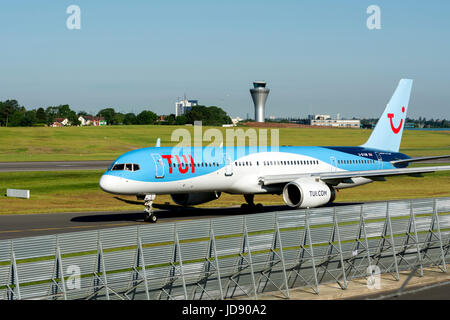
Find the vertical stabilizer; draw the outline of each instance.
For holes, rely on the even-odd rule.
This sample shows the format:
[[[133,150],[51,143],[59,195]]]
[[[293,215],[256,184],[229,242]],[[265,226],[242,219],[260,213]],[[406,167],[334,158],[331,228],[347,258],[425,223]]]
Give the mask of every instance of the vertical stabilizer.
[[[399,151],[403,130],[405,125],[407,112],[410,96],[413,80],[407,79],[401,79],[395,91],[371,135],[366,143],[361,147],[373,148],[395,152]]]

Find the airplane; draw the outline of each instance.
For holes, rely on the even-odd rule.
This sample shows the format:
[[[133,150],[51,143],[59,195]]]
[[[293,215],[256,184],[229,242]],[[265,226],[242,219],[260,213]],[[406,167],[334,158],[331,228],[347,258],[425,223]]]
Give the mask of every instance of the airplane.
[[[323,206],[336,200],[336,190],[359,186],[376,181],[384,181],[385,177],[401,175],[421,176],[422,173],[450,170],[450,166],[434,166],[406,168],[410,163],[427,160],[446,158],[450,155],[413,158],[399,152],[413,80],[401,79],[394,93],[366,143],[359,146],[308,146],[252,147],[248,146],[236,147],[191,147],[185,148],[161,147],[159,138],[155,147],[144,148],[127,152],[117,158],[99,180],[100,188],[106,192],[122,195],[135,195],[140,200],[145,200],[145,221],[156,222],[157,216],[152,207],[156,195],[169,194],[175,203],[182,206],[192,206],[218,199],[222,193],[243,194],[246,202],[241,208],[248,210],[254,210],[262,206],[254,203],[254,194],[273,194],[282,195],[286,205],[296,208],[309,208]]]

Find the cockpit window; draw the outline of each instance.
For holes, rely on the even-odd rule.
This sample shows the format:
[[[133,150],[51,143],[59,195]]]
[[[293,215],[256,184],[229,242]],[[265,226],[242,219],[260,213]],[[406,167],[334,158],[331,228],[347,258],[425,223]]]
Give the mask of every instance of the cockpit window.
[[[111,170],[114,171],[119,171],[124,170],[124,168],[125,164],[116,164],[116,166],[115,164]]]
[[[116,164],[112,167],[111,171],[136,171],[140,170],[140,166],[137,164]]]

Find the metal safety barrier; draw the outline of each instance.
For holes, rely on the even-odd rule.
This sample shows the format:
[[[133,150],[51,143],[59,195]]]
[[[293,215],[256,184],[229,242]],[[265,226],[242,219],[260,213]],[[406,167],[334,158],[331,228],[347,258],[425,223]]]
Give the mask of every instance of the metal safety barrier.
[[[417,269],[417,276],[423,276],[423,267],[436,266],[446,273],[450,246],[450,198],[434,198],[384,202],[277,212],[261,213],[174,223],[164,223],[6,240],[0,242],[0,299],[225,299],[241,296],[256,298],[263,292],[278,291],[289,299],[289,289],[298,287],[309,288],[314,294],[319,294],[319,284],[335,282],[344,290],[352,279],[373,276],[373,272],[389,274],[398,280],[400,271]]]

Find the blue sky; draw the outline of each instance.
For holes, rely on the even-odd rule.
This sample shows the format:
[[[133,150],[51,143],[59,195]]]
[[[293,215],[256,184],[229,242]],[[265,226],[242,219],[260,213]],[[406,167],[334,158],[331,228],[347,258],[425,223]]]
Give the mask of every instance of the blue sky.
[[[194,1],[106,1],[71,0],[11,1],[1,0],[0,5],[0,100],[16,99],[23,105],[30,108],[68,103],[74,110],[96,112],[102,108],[112,107],[122,112],[150,109],[160,114],[173,113],[175,100],[185,94],[205,105],[219,105],[232,116],[255,115],[249,91],[253,80],[266,80],[271,91],[266,106],[266,116],[301,117],[316,113],[340,114],[345,117],[379,117],[401,77],[415,79],[409,111],[410,117],[450,118],[450,34],[450,1],[366,1],[362,0],[324,1]],[[73,3],[81,8],[81,30],[66,29],[67,7]],[[381,8],[381,30],[368,30],[366,8],[373,3]]]

